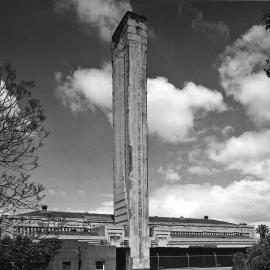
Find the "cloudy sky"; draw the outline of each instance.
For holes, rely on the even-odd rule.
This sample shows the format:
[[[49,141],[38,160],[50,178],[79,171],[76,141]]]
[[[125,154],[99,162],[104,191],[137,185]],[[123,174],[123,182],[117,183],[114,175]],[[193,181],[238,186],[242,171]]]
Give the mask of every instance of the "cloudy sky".
[[[112,110],[111,61],[110,39],[115,27],[127,9],[136,13],[147,16],[149,21],[148,70],[149,179],[150,197],[150,214],[163,216],[208,217],[227,221],[257,223],[270,223],[270,80],[263,71],[266,56],[270,54],[270,33],[265,31],[262,25],[262,10],[266,2],[252,1],[182,1],[134,0],[127,1],[105,0],[26,0],[2,0],[0,22],[0,64],[9,61],[16,67],[18,79],[35,80],[36,86],[33,95],[41,100],[47,115],[46,127],[51,132],[43,149],[39,151],[41,167],[32,173],[32,180],[47,187],[45,202],[51,210],[112,213],[112,130],[110,122]]]

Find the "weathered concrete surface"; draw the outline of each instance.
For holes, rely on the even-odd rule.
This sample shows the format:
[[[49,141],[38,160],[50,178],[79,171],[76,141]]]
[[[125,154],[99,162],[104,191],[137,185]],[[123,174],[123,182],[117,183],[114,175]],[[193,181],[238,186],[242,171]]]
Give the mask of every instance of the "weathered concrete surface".
[[[78,270],[78,259],[79,261],[78,254],[78,241],[76,240],[63,240],[61,249],[60,249],[59,253],[55,256],[53,260],[51,260],[47,268],[45,269],[50,270],[64,269],[63,268],[63,263],[65,262],[69,262],[70,264],[70,269],[73,270]]]
[[[210,246],[214,246],[218,248],[242,248],[250,246],[257,241],[254,234],[254,227],[252,226],[232,224],[202,224],[204,223],[192,224],[185,223],[174,226],[162,226],[161,224],[155,227],[151,231],[150,236],[151,246],[168,247],[175,247]]]
[[[96,270],[96,263],[97,261],[102,262],[104,262],[105,268],[105,269],[114,270],[116,269],[116,247],[114,246],[106,246],[90,245],[87,243],[80,243],[81,259],[81,270]],[[63,268],[58,268],[61,269]]]
[[[129,260],[129,269],[148,269],[150,266],[149,258],[148,207],[148,189],[147,156],[147,123],[146,62],[147,40],[147,25],[146,18],[128,12],[126,14],[114,33],[112,42],[113,84],[113,115],[114,137],[114,205],[115,223],[119,225],[124,225],[126,230],[126,234],[129,238],[130,253]]]

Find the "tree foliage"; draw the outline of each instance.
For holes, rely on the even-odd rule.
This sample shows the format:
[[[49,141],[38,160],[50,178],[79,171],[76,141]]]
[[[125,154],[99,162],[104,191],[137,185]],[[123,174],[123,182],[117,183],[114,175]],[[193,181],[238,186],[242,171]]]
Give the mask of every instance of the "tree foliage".
[[[6,213],[15,208],[25,209],[35,207],[40,200],[42,199],[42,195],[40,194],[43,189],[42,185],[35,184],[29,181],[29,175],[22,173],[18,176],[12,175],[8,175],[5,173],[3,173],[0,179],[0,208],[2,212]]]
[[[269,232],[269,228],[268,226],[264,224],[260,224],[256,229],[256,233],[258,233],[260,235],[260,239],[264,239],[268,236]]]
[[[243,253],[239,252],[235,254],[234,253],[233,260],[234,265],[233,269],[236,270],[265,270],[270,269],[270,241],[269,228],[265,225],[262,224],[257,227],[256,232],[260,234],[260,238],[259,242],[253,245],[252,247],[248,248],[246,253]]]
[[[266,30],[270,32],[270,10],[266,8],[266,9],[263,10],[264,16],[263,14],[263,19],[265,27]],[[270,77],[270,56],[267,60],[266,58],[266,64],[265,71],[268,77]]]
[[[247,255],[241,252],[238,252],[233,255],[233,270],[249,270],[248,260]]]
[[[3,231],[3,226],[5,214],[18,208],[22,208],[26,209],[33,208],[41,200],[42,196],[43,186],[29,181],[29,176],[28,171],[33,170],[39,166],[36,151],[44,145],[44,139],[47,137],[48,133],[43,126],[45,118],[44,112],[40,102],[36,99],[31,97],[31,90],[34,86],[34,82],[21,81],[17,83],[16,76],[16,72],[14,68],[11,64],[5,64],[0,67],[0,225]]]
[[[266,30],[270,31],[270,10],[266,8],[263,10],[264,15],[263,13],[263,18],[265,25]]]
[[[6,237],[0,241],[0,270],[32,270],[37,269],[41,270],[46,268],[52,258],[56,255],[62,244],[61,240],[54,238],[40,239],[42,240],[36,241],[28,236],[23,236],[19,235],[15,238]]]
[[[32,170],[38,166],[38,157],[35,153],[37,149],[43,146],[43,140],[48,135],[42,124],[45,119],[44,111],[38,100],[31,97],[31,88],[34,87],[34,83],[24,81],[16,82],[16,73],[14,68],[9,63],[0,67],[0,80],[1,84],[0,91],[0,167],[15,169]]]

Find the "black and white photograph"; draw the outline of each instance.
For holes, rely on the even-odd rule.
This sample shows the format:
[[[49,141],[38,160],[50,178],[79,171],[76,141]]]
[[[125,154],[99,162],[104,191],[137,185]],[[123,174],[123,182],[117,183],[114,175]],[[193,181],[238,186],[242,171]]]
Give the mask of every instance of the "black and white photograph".
[[[0,270],[254,270],[270,270],[270,1],[245,0],[0,0]]]

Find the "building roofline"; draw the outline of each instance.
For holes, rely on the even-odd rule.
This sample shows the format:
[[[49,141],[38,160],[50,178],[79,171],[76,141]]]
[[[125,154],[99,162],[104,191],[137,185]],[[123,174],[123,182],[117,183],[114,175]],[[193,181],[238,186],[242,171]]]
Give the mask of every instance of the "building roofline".
[[[81,219],[94,218],[101,218],[108,219],[103,221],[109,223],[114,221],[114,215],[112,214],[95,213],[81,212],[74,212],[52,211],[47,211],[37,210],[35,211],[19,214],[16,216],[23,217],[48,217],[71,218],[78,219],[83,218]],[[165,225],[168,224],[193,224],[214,225],[222,225],[245,226],[245,227],[250,225],[237,224],[213,219],[196,218],[172,217],[149,216],[149,224],[154,226],[157,222]],[[97,222],[102,222],[102,221],[97,220]]]

